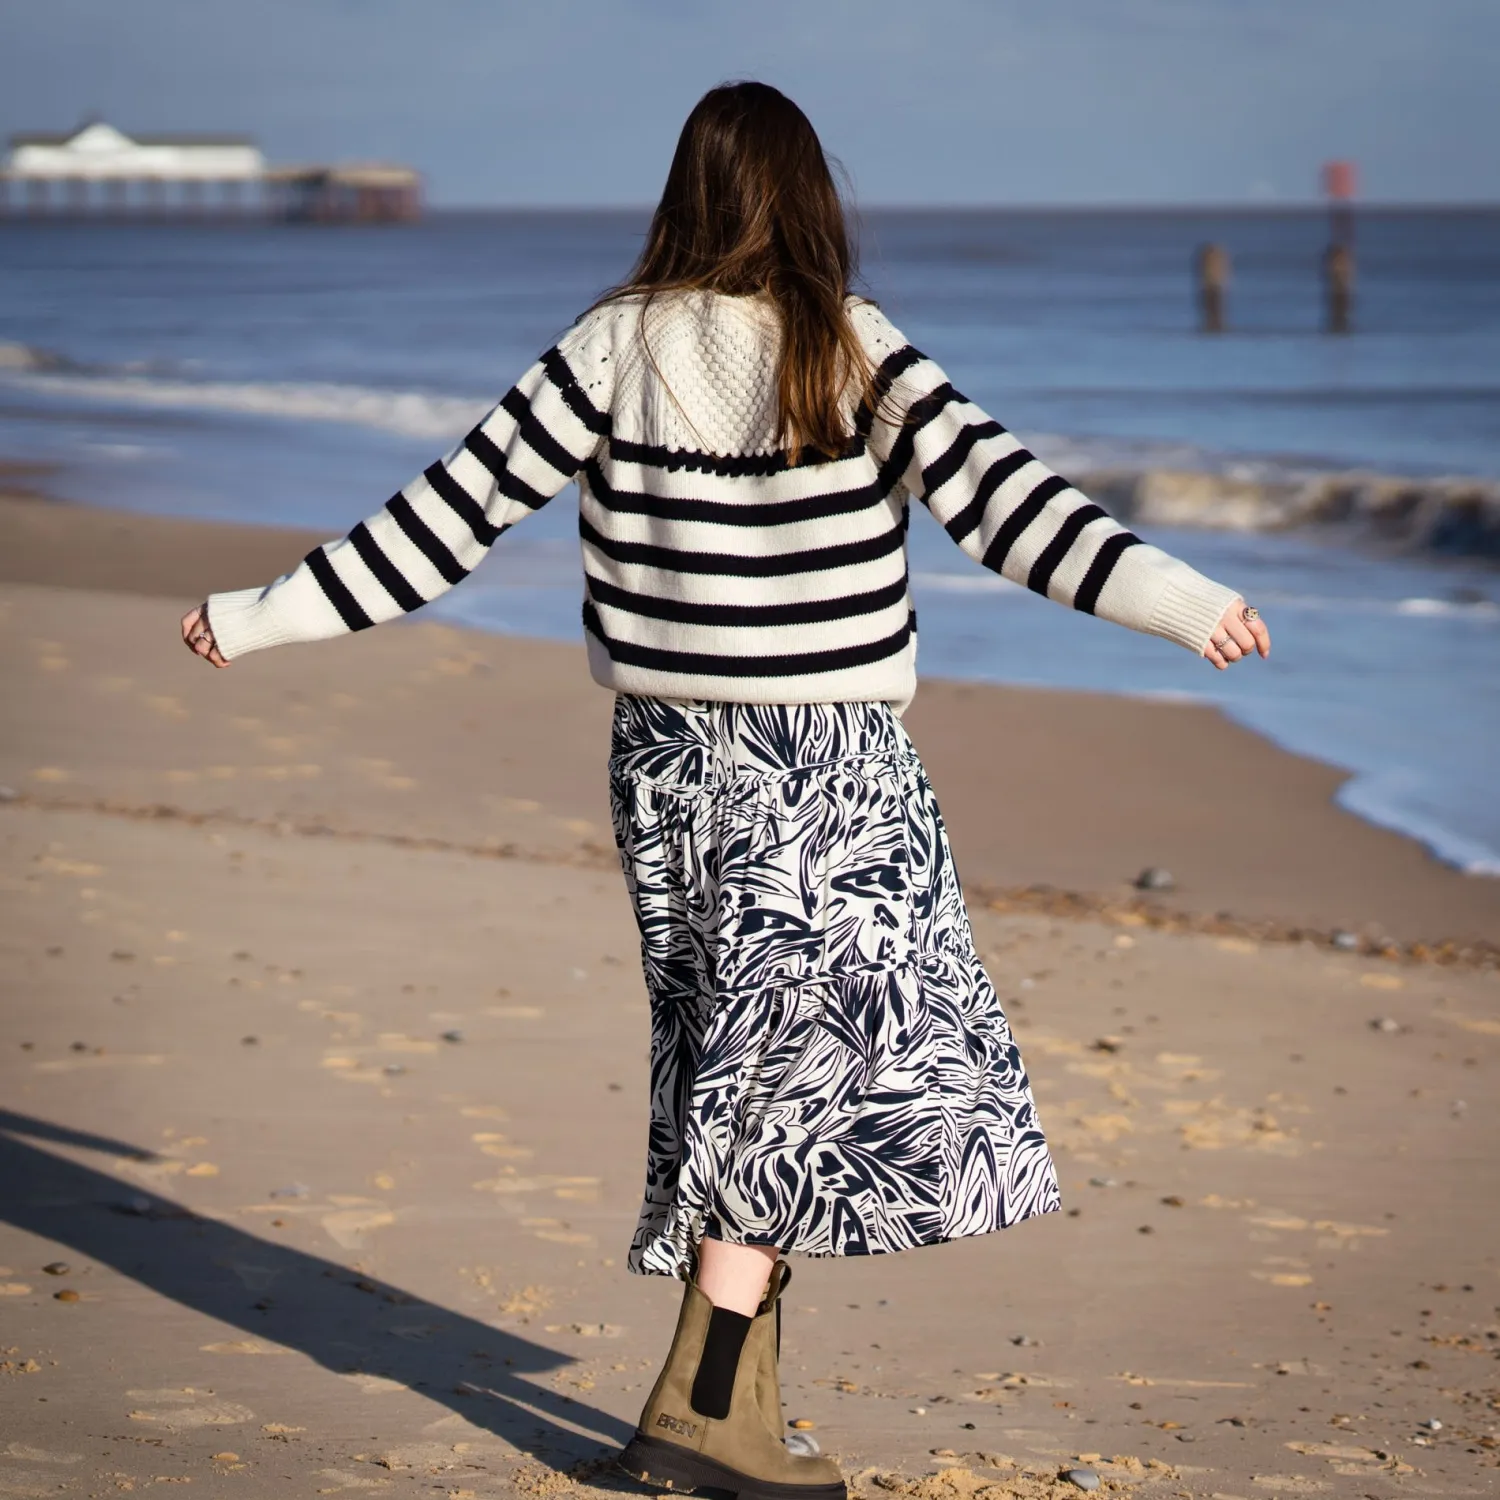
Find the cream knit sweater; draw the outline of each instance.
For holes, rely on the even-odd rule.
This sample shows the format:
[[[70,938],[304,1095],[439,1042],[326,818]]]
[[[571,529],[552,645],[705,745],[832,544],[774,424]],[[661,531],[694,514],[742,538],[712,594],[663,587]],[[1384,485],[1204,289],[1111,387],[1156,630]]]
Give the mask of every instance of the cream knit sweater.
[[[583,619],[591,671],[601,685],[632,695],[753,702],[888,701],[903,709],[915,692],[916,622],[907,585],[906,537],[908,497],[920,499],[967,554],[1007,578],[1058,602],[1201,652],[1234,593],[1123,529],[951,386],[940,367],[910,346],[873,303],[851,302],[851,317],[878,373],[876,409],[851,410],[852,438],[843,452],[789,464],[777,441],[776,373],[780,337],[773,309],[759,300],[698,293],[658,298],[644,318],[639,298],[609,304],[579,320],[459,445],[343,539],[316,549],[298,569],[266,587],[212,595],[208,618],[226,658],[265,647],[334,636],[407,614],[464,579],[501,535],[577,479],[584,590]]]

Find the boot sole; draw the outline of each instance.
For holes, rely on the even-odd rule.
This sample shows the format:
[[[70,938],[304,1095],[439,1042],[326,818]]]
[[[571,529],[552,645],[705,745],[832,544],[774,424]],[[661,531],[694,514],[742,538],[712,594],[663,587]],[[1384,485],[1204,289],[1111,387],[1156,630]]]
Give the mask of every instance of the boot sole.
[[[757,1480],[699,1453],[638,1433],[625,1448],[617,1462],[626,1473],[640,1481],[672,1488],[697,1489],[703,1487],[717,1488],[737,1494],[740,1500],[848,1500],[845,1483],[799,1485]]]

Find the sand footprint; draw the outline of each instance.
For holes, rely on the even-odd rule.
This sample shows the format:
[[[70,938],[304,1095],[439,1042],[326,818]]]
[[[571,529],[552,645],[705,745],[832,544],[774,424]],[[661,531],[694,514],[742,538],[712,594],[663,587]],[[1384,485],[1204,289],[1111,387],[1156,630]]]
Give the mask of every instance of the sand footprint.
[[[132,1400],[148,1404],[128,1412],[130,1420],[162,1426],[173,1433],[206,1427],[237,1424],[254,1420],[255,1413],[245,1406],[219,1398],[211,1391],[183,1388],[129,1390],[126,1394]]]

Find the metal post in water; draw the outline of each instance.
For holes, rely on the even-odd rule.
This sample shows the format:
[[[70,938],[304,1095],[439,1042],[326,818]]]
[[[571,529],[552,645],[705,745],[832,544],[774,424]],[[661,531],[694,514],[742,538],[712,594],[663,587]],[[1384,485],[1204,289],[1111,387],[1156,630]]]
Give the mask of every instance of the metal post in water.
[[[1231,264],[1228,250],[1216,243],[1205,243],[1199,247],[1196,257],[1196,278],[1201,332],[1215,334],[1223,332],[1226,326],[1226,295],[1231,272]]]
[[[1356,269],[1355,250],[1355,226],[1353,204],[1356,188],[1356,172],[1354,164],[1348,161],[1332,161],[1323,167],[1323,184],[1330,208],[1330,232],[1322,263],[1325,304],[1325,332],[1342,336],[1352,330],[1353,299]]]

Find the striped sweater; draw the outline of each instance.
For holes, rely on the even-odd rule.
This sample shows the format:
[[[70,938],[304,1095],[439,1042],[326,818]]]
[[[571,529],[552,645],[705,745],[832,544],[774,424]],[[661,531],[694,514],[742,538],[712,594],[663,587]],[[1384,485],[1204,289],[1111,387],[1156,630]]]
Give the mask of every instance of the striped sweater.
[[[780,338],[773,311],[759,299],[683,293],[654,302],[644,317],[639,299],[610,303],[581,319],[446,457],[433,464],[344,539],[316,548],[297,569],[266,587],[212,595],[207,611],[222,654],[231,659],[267,646],[332,637],[410,613],[464,579],[502,534],[577,480],[584,583],[583,622],[593,678],[630,695],[753,702],[889,701],[902,709],[915,692],[916,620],[908,589],[906,542],[909,496],[921,500],[969,557],[1059,603],[1201,651],[1235,594],[1123,529],[954,388],[937,365],[911,346],[871,302],[851,303],[851,317],[878,373],[875,402],[851,410],[851,442],[836,456],[807,453],[794,465],[777,443],[776,372]]]

